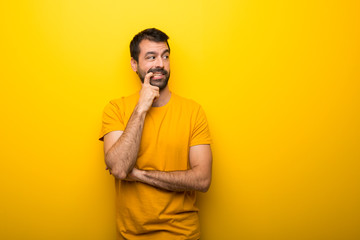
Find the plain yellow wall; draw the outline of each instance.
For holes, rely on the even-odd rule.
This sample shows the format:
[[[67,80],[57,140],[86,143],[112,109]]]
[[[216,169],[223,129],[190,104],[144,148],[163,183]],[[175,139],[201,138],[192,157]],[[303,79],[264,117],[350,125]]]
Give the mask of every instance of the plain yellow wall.
[[[208,117],[214,141],[213,183],[208,193],[198,195],[201,212],[202,239],[285,240],[345,240],[360,239],[360,5],[359,1],[261,1],[202,1],[186,0],[182,1],[58,0],[1,1],[0,6],[1,33],[0,40],[1,62],[0,79],[1,128],[0,153],[0,239],[115,239],[113,178],[105,171],[101,142],[97,140],[101,124],[102,109],[109,100],[136,92],[140,87],[139,81],[130,68],[129,43],[134,34],[148,27],[157,27],[170,35],[171,55],[171,71],[170,87],[174,92],[197,101],[204,107]]]

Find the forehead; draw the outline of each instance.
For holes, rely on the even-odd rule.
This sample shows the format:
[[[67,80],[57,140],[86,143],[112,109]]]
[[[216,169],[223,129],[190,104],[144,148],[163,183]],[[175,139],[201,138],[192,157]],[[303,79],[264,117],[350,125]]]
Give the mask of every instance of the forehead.
[[[169,49],[167,43],[165,42],[156,42],[145,39],[146,40],[142,40],[139,45],[140,53],[140,55],[144,55],[148,52],[155,52],[160,54],[164,52],[164,51]]]

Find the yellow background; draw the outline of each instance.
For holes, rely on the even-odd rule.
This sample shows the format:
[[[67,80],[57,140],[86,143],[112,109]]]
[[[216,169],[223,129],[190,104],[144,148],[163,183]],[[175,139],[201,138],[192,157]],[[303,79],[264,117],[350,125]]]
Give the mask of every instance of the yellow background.
[[[195,100],[203,106],[207,114],[214,142],[213,182],[209,192],[198,196],[201,212],[202,239],[287,240],[360,239],[360,23],[360,1],[286,1],[236,0],[208,1],[186,0],[182,1],[56,0],[0,1],[1,34],[0,39],[1,64],[0,75],[1,132],[0,199],[0,239],[115,239],[113,179],[105,170],[101,143],[97,139],[100,128],[102,110],[109,100],[135,92],[140,86],[139,81],[130,68],[129,43],[134,34],[148,27],[157,27],[170,35],[171,57],[171,89],[181,95]]]

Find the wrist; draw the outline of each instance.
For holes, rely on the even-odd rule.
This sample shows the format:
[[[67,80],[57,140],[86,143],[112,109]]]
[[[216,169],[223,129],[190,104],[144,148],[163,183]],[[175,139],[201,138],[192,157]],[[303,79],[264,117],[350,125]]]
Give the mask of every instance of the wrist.
[[[137,104],[134,110],[134,112],[138,115],[144,115],[146,114],[148,110],[140,105],[138,104]]]
[[[133,168],[133,170],[131,172],[131,178],[135,179],[136,181],[140,181],[142,180],[142,176],[145,171],[135,168]]]

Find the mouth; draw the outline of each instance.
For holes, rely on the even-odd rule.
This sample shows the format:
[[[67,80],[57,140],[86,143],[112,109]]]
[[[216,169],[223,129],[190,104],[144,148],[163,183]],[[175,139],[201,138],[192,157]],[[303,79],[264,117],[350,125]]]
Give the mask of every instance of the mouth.
[[[160,72],[154,72],[153,76],[151,78],[152,80],[156,80],[164,78],[165,74]]]
[[[167,74],[167,71],[166,70],[162,68],[157,67],[155,68],[150,69],[146,72],[148,73],[152,72],[153,73],[153,77],[156,77],[154,76],[158,77],[163,76]]]

